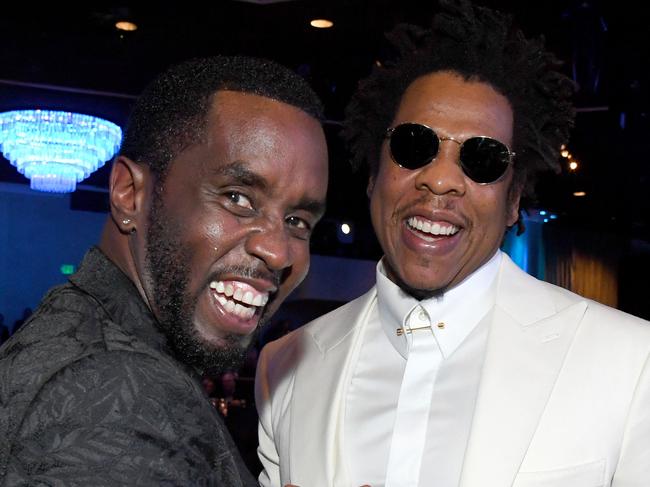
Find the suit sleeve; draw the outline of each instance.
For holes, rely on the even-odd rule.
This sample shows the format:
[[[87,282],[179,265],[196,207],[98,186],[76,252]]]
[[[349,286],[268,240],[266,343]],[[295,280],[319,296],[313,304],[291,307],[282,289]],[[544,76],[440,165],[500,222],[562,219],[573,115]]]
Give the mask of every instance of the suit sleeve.
[[[242,486],[255,482],[242,466],[240,458],[221,423],[215,423],[211,409],[190,377],[179,373],[166,363],[144,354],[127,352],[107,352],[96,356],[89,356],[62,369],[47,381],[29,407],[13,444],[5,484],[13,486],[41,485],[92,486],[128,485],[141,486],[181,485]]]
[[[255,384],[255,396],[259,417],[259,425],[258,429],[259,441],[258,455],[263,466],[263,469],[259,477],[259,482],[262,487],[276,487],[281,485],[279,465],[280,462],[279,457],[274,439],[272,421],[272,409],[271,388],[268,373],[269,351],[271,347],[267,346],[261,352],[258,362]]]
[[[620,457],[611,487],[644,487],[650,485],[650,356],[648,356],[637,383],[624,434]]]

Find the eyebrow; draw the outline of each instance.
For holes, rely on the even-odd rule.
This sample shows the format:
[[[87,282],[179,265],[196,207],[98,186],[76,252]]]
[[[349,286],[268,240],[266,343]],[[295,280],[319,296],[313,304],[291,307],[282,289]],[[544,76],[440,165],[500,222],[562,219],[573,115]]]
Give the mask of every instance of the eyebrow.
[[[268,190],[268,184],[265,178],[248,168],[246,163],[242,161],[235,161],[220,168],[215,172],[219,175],[229,177],[239,182],[244,185],[258,188],[263,191]],[[326,205],[325,201],[309,198],[303,198],[291,209],[296,210],[301,210],[309,212],[318,217],[320,217],[325,213]]]
[[[230,177],[245,185],[260,188],[261,190],[265,190],[269,187],[267,181],[262,177],[248,168],[246,163],[242,161],[235,161],[233,163],[223,166],[216,171],[218,175]]]
[[[324,201],[317,200],[313,199],[302,199],[293,209],[299,210],[303,210],[308,212],[314,215],[319,218],[323,216],[326,209],[326,205]]]

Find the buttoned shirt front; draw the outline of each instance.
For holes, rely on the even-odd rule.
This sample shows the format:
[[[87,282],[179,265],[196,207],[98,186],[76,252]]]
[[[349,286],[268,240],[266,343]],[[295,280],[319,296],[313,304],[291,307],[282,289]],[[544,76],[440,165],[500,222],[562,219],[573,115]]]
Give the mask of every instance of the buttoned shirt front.
[[[419,467],[419,485],[457,486],[462,468],[462,462],[469,434],[487,338],[488,326],[484,317],[493,309],[496,279],[502,254],[498,251],[490,260],[457,286],[441,295],[420,301],[407,294],[387,277],[382,262],[377,265],[377,302],[364,329],[357,361],[345,393],[344,436],[343,445],[348,475],[352,485],[370,484],[374,487],[386,485],[386,479],[394,476],[389,469],[400,468],[401,461],[416,459]],[[434,338],[429,342],[425,361],[419,360],[416,369],[408,368],[409,348],[414,342],[415,334],[430,333]],[[411,380],[413,374],[430,378],[433,393],[424,395],[419,387],[414,394],[405,382]],[[423,431],[412,428],[412,419],[405,422],[399,418],[409,418],[413,408],[424,416],[416,423]],[[417,485],[417,478],[412,484],[407,481],[392,485]],[[422,442],[415,441],[419,434],[424,438]],[[418,396],[405,398],[405,394]]]

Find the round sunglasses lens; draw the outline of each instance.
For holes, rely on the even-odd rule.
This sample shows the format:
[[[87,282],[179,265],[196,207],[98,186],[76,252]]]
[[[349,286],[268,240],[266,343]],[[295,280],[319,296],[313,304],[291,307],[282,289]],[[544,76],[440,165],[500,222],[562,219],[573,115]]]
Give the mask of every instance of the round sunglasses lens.
[[[502,143],[494,139],[486,137],[473,137],[465,141],[461,148],[460,156],[461,164],[467,176],[477,183],[490,183],[495,182],[502,177],[508,167],[510,155],[507,147]]]
[[[418,124],[405,123],[395,127],[390,137],[390,149],[392,156],[396,163],[405,168],[410,169],[417,169],[426,165],[434,158],[438,150],[439,140],[432,130],[425,126]]]

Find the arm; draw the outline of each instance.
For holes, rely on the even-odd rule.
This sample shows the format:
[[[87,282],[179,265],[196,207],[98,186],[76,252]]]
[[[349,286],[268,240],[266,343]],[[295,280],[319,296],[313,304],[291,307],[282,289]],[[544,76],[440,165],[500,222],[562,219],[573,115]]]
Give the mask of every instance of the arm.
[[[641,487],[650,485],[650,355],[646,361],[636,386],[625,429],[619,462],[613,480],[612,487]]]
[[[261,351],[258,363],[255,384],[255,397],[259,418],[259,425],[258,429],[259,441],[258,455],[263,466],[263,470],[259,477],[260,485],[264,487],[272,487],[281,485],[279,466],[280,460],[274,440],[272,423],[271,404],[271,393],[268,375],[269,345]]]

